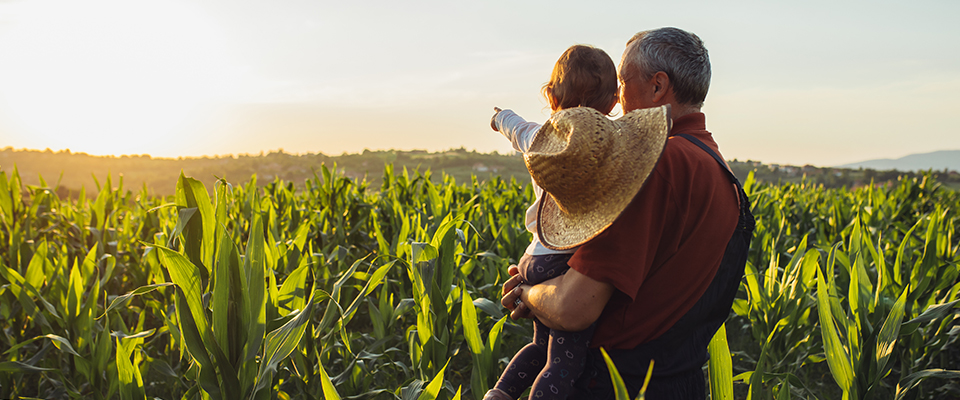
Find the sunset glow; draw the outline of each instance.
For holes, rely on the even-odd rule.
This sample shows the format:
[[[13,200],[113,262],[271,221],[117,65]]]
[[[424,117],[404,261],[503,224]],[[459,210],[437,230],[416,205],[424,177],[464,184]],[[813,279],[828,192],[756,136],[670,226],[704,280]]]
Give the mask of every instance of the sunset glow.
[[[279,149],[292,153],[341,154],[383,149],[440,151],[453,148],[510,153],[512,147],[487,125],[494,106],[511,109],[531,121],[544,122],[550,115],[540,91],[559,55],[572,44],[590,44],[605,50],[618,63],[627,39],[638,31],[672,25],[698,34],[708,47],[714,75],[704,107],[709,129],[717,135],[724,157],[773,163],[832,165],[960,148],[960,101],[954,96],[960,84],[960,53],[954,51],[960,30],[953,18],[960,13],[960,1],[933,0],[920,7],[903,7],[884,2],[733,3],[692,1],[628,2],[599,6],[568,0],[549,2],[352,2],[221,0],[192,1],[182,0],[0,0],[0,147],[63,150],[100,155],[147,154],[157,157],[252,154]]]
[[[134,2],[114,0],[99,0],[90,2],[62,1],[44,1],[17,4],[18,23],[9,29],[0,44],[6,60],[0,68],[0,81],[3,87],[2,98],[23,130],[37,136],[35,142],[52,148],[95,149],[99,153],[108,154],[140,149],[146,154],[154,143],[189,124],[218,100],[228,96],[227,62],[222,39],[207,19],[186,5],[171,1],[157,2]]]

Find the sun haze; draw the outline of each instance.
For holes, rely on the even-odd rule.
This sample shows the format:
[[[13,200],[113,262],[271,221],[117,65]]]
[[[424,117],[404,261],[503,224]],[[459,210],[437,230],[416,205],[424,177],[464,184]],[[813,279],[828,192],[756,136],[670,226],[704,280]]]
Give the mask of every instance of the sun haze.
[[[223,40],[204,18],[185,5],[174,2],[134,2],[118,0],[97,0],[89,2],[51,0],[17,3],[10,7],[17,17],[17,21],[4,29],[2,47],[6,60],[0,68],[6,113],[12,114],[12,121],[29,140],[23,140],[23,146],[78,149],[98,154],[148,153],[169,145],[164,138],[187,127],[216,100],[228,91],[224,70],[228,64],[223,49]]]

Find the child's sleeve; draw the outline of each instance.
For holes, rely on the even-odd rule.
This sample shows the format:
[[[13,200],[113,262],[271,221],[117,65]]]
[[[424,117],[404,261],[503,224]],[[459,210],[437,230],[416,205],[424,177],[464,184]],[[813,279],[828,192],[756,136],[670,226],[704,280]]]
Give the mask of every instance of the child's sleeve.
[[[528,122],[511,110],[505,109],[498,113],[495,119],[498,131],[510,140],[515,150],[525,153],[527,152],[535,136],[541,125],[533,122]]]

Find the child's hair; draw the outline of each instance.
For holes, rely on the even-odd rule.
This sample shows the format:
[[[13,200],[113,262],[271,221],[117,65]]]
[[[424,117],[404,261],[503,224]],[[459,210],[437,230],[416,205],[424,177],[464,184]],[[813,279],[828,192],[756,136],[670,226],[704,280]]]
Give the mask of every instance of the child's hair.
[[[557,61],[551,75],[550,81],[543,86],[542,92],[549,102],[554,111],[578,106],[591,107],[603,113],[608,113],[618,87],[616,68],[612,60],[603,50],[587,45],[574,45],[567,49]]]

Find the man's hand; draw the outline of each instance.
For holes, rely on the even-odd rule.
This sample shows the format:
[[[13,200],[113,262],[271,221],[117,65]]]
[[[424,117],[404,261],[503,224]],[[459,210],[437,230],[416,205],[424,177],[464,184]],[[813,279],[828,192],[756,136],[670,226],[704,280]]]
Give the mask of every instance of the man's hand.
[[[510,311],[511,318],[515,320],[522,318],[530,318],[530,309],[521,301],[521,296],[523,292],[523,286],[529,287],[529,285],[524,285],[521,277],[519,274],[519,268],[515,265],[511,265],[508,269],[508,273],[512,276],[503,284],[502,293],[501,304]]]
[[[494,109],[495,113],[494,114],[491,118],[490,124],[491,128],[495,131],[500,131],[497,127],[496,120],[497,115],[503,110],[495,106]]]
[[[508,272],[513,276],[503,285],[501,304],[511,311],[511,317],[515,319],[530,317],[535,317],[549,328],[570,331],[577,331],[585,329],[598,319],[615,289],[611,284],[594,280],[571,268],[564,274],[535,285],[524,284],[518,274],[519,270],[516,266],[510,266]]]

